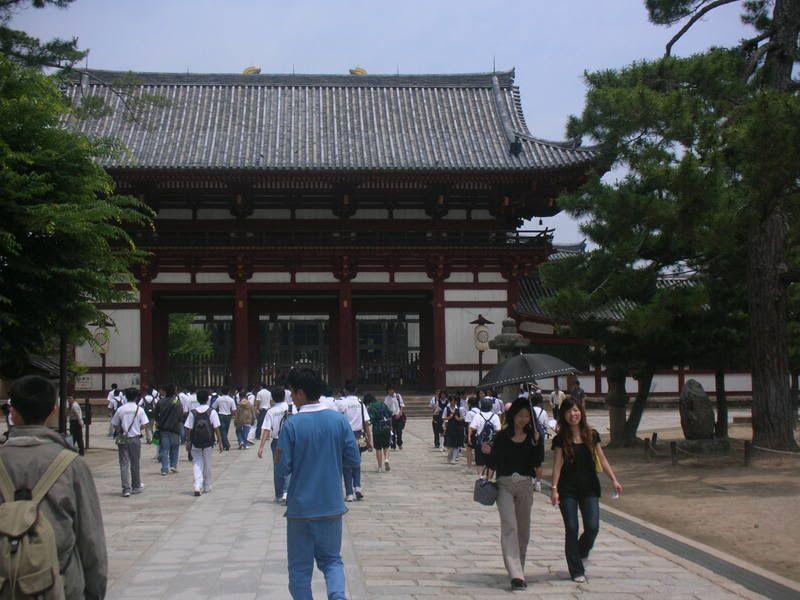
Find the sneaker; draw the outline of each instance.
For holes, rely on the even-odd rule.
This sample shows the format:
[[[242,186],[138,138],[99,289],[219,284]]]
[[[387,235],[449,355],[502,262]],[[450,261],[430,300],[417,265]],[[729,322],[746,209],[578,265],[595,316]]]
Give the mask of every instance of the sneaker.
[[[573,576],[572,580],[577,583],[586,583],[587,581],[585,575],[579,575],[574,577]]]
[[[384,468],[386,472],[389,472],[390,470],[390,464],[388,460],[384,462]]]
[[[376,472],[377,473],[381,473],[383,472],[383,468],[380,466],[378,466]]]
[[[144,486],[142,483],[142,485],[132,490],[132,494],[139,494],[143,492],[144,490]]]
[[[536,492],[540,492],[542,491],[542,487],[541,482],[540,480],[536,480],[534,484],[534,489]]]
[[[511,591],[523,591],[527,588],[525,581],[521,579],[511,579]]]
[[[288,493],[284,492],[280,499],[280,503],[284,505],[287,503],[287,494]]]
[[[168,472],[166,471],[162,471],[161,474],[161,476],[167,476],[168,474]]]
[[[201,496],[201,492],[196,490],[194,491],[194,495],[195,497],[199,497]]]
[[[131,496],[131,492],[129,491],[124,491],[122,494],[123,497],[127,497],[126,498]]]
[[[355,496],[356,500],[360,501],[363,500],[364,496],[360,489],[356,489],[358,490],[355,490]]]
[[[352,502],[356,499],[355,498],[353,494],[350,494],[346,496],[345,501],[348,502]]]
[[[174,473],[178,473],[178,469],[173,467],[170,467],[170,472]]]

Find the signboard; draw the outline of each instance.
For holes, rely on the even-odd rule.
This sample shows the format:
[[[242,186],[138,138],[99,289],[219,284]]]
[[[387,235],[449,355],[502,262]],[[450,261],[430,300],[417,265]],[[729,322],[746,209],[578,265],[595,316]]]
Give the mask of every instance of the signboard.
[[[92,385],[91,376],[85,374],[76,376],[74,389],[77,391],[84,391],[92,389]]]

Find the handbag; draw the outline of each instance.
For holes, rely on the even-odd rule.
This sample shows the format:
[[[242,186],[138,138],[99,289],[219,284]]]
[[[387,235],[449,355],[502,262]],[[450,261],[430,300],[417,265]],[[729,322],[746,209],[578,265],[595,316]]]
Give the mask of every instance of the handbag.
[[[156,445],[160,445],[160,432],[161,431],[157,430],[153,433],[151,440],[151,444]]]
[[[598,474],[603,472],[603,467],[596,449],[592,450],[595,470]]]
[[[120,430],[114,437],[115,444],[119,447],[126,447],[128,444],[128,434],[130,431],[134,422],[135,422],[138,414],[139,407],[137,406],[133,417],[127,429],[124,433]]]
[[[360,451],[365,451],[368,447],[368,442],[365,431],[366,427],[363,402],[359,401],[361,410],[362,420],[362,430],[355,432],[357,445]]]
[[[497,484],[496,483],[485,478],[487,471],[486,467],[479,478],[475,481],[473,495],[473,500],[478,503],[487,506],[491,506],[495,504],[497,498],[498,492]]]

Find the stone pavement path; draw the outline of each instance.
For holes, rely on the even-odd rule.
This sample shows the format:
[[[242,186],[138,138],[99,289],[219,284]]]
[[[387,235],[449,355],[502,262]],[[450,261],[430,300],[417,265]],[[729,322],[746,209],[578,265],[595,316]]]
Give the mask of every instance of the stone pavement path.
[[[283,508],[272,503],[271,463],[257,458],[255,449],[215,454],[213,492],[200,498],[192,497],[191,468],[183,452],[178,474],[161,478],[152,447],[144,448],[142,466],[145,493],[125,499],[120,496],[119,474],[110,438],[97,438],[91,458],[102,505],[110,560],[109,599],[182,598],[288,599]],[[413,418],[407,425],[404,450],[392,454],[390,473],[377,473],[374,454],[363,454],[362,482],[366,500],[348,504],[343,550],[351,599],[401,600],[447,598],[504,598],[510,594],[499,546],[499,521],[496,508],[479,506],[470,499],[474,475],[466,470],[463,460],[448,466],[444,454],[432,448],[429,420]],[[563,552],[563,527],[559,512],[549,505],[547,496],[536,494],[526,573],[530,587],[520,597],[544,599],[599,599],[674,598],[703,599],[760,597],[732,582],[601,522],[599,538],[587,566],[588,584],[577,585],[568,579]],[[325,598],[323,577],[314,571],[314,597]]]

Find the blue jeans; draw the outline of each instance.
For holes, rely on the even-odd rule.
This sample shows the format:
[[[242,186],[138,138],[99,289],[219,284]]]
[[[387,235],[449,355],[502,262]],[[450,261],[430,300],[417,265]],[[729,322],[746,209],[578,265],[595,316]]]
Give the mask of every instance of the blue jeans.
[[[333,600],[346,600],[344,567],[341,557],[342,522],[341,515],[329,519],[309,520],[287,519],[287,547],[290,595],[296,600],[312,600],[311,583],[315,559],[319,569],[325,577],[328,599]]]
[[[599,530],[599,499],[595,496],[590,496],[579,498],[572,496],[560,496],[560,507],[565,526],[565,553],[570,576],[575,577],[585,575],[583,559],[587,558],[592,548]],[[582,516],[584,529],[583,534],[579,535],[578,512],[579,508]]]
[[[279,498],[288,491],[288,488],[290,476],[282,477],[278,475],[276,466],[274,463],[274,458],[276,453],[276,449],[278,444],[278,440],[273,438],[270,443],[270,447],[273,455],[273,476],[276,499]]]
[[[361,485],[361,466],[351,467],[343,466],[343,472],[346,495],[352,495],[354,492],[354,488],[360,489]]]
[[[161,464],[161,473],[168,473],[170,467],[176,470],[178,463],[180,444],[180,435],[177,433],[160,431],[159,453]]]
[[[220,423],[220,432],[223,446],[224,450],[230,450],[230,445],[228,435],[229,430],[231,421],[231,415],[219,415]]]
[[[247,438],[250,429],[250,425],[242,425],[236,427],[236,431],[237,441],[240,446],[247,446]]]

